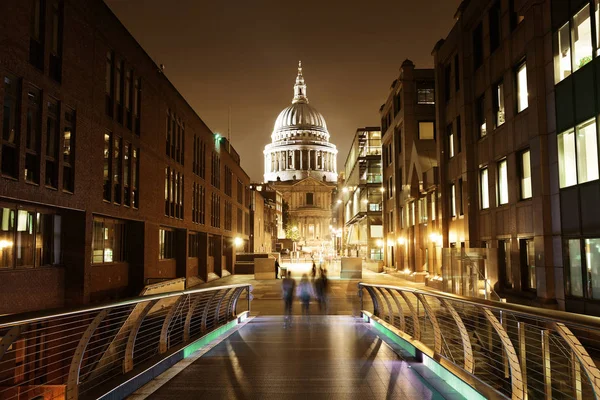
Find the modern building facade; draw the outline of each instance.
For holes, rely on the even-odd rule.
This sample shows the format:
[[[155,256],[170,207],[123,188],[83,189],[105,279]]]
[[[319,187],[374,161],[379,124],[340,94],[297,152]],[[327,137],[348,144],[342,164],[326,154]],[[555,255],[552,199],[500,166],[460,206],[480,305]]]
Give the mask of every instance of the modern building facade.
[[[438,167],[436,155],[436,144],[438,139],[435,127],[435,90],[434,71],[430,69],[416,69],[413,61],[405,60],[400,69],[398,78],[393,81],[386,101],[380,109],[383,138],[382,164],[383,172],[383,180],[381,189],[383,193],[383,222],[385,239],[382,243],[386,266],[406,272],[407,278],[422,282],[429,272],[435,274],[435,266],[441,264],[440,245],[438,237],[441,233],[439,229],[439,219],[440,193],[438,189]]]
[[[228,141],[214,135],[157,66],[101,0],[26,1],[8,0],[0,3],[0,15],[4,16],[0,31],[0,117],[2,124],[0,195],[0,314],[86,303],[137,294],[147,283],[172,278],[187,278],[189,284],[218,277],[232,271],[235,236],[247,241],[249,232],[249,178],[240,166],[239,157]]]
[[[558,247],[555,241],[557,209],[552,199],[558,170],[551,154],[557,143],[549,133],[554,131],[554,106],[552,76],[550,23],[552,15],[550,1],[463,1],[456,14],[457,21],[447,38],[438,42],[433,51],[436,77],[437,158],[439,163],[440,191],[443,201],[441,219],[442,246],[461,253],[462,263],[446,263],[442,272],[447,290],[459,293],[464,289],[464,276],[475,274],[480,282],[486,278],[501,296],[551,304],[561,297],[562,276],[554,255]],[[483,262],[470,260],[481,256]],[[469,269],[478,264],[480,270]]]
[[[383,244],[382,199],[381,132],[379,127],[365,127],[357,130],[344,166],[344,174],[346,178],[342,189],[343,220],[346,233],[344,247],[346,251],[346,255],[379,261],[383,259]]]
[[[310,105],[306,96],[306,87],[301,66],[299,64],[292,104],[284,109],[277,117],[271,137],[272,143],[267,145],[264,150],[265,164],[264,180],[282,195],[282,200],[288,204],[290,223],[299,231],[300,243],[304,251],[315,252],[330,251],[332,242],[329,227],[331,223],[332,213],[332,195],[337,183],[337,164],[336,160],[337,150],[334,144],[329,142],[330,137],[324,117],[316,109]]]

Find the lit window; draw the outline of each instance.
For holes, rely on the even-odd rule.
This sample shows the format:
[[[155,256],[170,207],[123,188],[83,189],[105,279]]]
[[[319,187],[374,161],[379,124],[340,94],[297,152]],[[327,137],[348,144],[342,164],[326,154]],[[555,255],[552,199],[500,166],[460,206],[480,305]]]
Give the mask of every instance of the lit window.
[[[92,263],[95,264],[120,262],[125,261],[125,223],[121,221],[112,219],[95,217],[93,221],[92,254]]]
[[[452,217],[456,217],[456,189],[454,184],[451,184],[450,190],[451,194],[451,215]]]
[[[572,41],[573,57],[573,71],[577,70],[592,60],[592,45],[591,22],[589,6],[588,4],[573,17],[572,24],[572,33],[571,37]]]
[[[480,199],[481,209],[485,209],[489,208],[489,195],[488,168],[484,168],[480,170]]]
[[[430,140],[435,138],[434,133],[434,123],[432,122],[419,122],[419,139],[424,140]]]
[[[598,179],[599,178],[597,140],[596,133],[596,121],[592,119],[576,127],[575,131],[571,129],[558,135],[559,183],[561,188]]]
[[[175,258],[176,246],[175,231],[169,229],[163,228],[159,228],[159,259],[170,259]]]
[[[527,199],[532,197],[531,167],[530,162],[530,151],[528,150],[521,153],[520,159],[521,163],[520,168],[520,189],[521,199]]]
[[[476,125],[479,131],[479,137],[481,138],[487,135],[487,128],[485,114],[485,98],[483,94],[476,101],[475,107],[476,107],[475,111]]]
[[[583,282],[581,258],[580,239],[572,239],[568,241],[568,253],[569,263],[568,284],[567,284],[569,295],[579,297],[583,297]]]
[[[508,189],[507,166],[507,161],[503,160],[498,163],[498,205],[508,204]]]
[[[572,71],[571,64],[571,52],[569,28],[569,23],[567,22],[560,28],[555,35],[555,48],[557,53],[554,57],[555,83],[559,82],[570,75]]]
[[[504,88],[503,83],[501,80],[494,88],[494,113],[496,121],[496,127],[502,126],[505,122],[505,117],[504,94]]]
[[[435,193],[434,191],[431,195],[430,201],[431,205],[431,219],[433,222],[436,218],[436,212]]]
[[[528,107],[528,100],[527,77],[527,71],[526,64],[524,61],[517,69],[517,112],[520,112],[524,110]]]
[[[448,157],[450,158],[454,157],[455,154],[454,149],[454,137],[452,124],[449,124],[447,127],[448,148]]]
[[[600,239],[596,238],[594,239],[585,239],[584,246],[585,244],[585,256],[587,271],[588,286],[590,290],[589,296],[594,299],[600,299]]]

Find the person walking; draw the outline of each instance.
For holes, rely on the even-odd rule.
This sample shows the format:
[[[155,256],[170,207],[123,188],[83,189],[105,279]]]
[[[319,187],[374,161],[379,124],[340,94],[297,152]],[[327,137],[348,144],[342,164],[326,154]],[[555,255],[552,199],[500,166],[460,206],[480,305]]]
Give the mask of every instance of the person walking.
[[[309,312],[310,300],[313,295],[312,285],[308,278],[307,274],[304,274],[301,279],[300,283],[298,287],[298,297],[300,298],[302,306],[302,314],[308,316],[309,316]]]
[[[275,258],[275,279],[279,279],[279,271],[280,265],[277,258],[276,260]]]
[[[296,286],[296,282],[291,276],[291,271],[287,271],[287,275],[282,281],[282,294],[284,301],[284,327],[286,328],[291,325],[292,308],[294,291]]]
[[[311,275],[311,279],[314,283],[314,279],[315,281],[317,271],[315,262],[313,260],[312,265]]]

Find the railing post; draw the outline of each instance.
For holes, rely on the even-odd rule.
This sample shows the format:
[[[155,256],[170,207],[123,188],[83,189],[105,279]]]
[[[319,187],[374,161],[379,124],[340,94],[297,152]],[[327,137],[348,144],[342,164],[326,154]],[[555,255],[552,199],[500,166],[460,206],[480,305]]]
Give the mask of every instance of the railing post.
[[[582,390],[581,373],[580,364],[578,359],[573,351],[571,351],[571,363],[572,367],[571,372],[571,376],[573,384],[573,397],[577,400],[582,400]]]
[[[518,335],[519,347],[519,355],[521,366],[523,385],[527,389],[527,370],[526,364],[527,366],[526,359],[526,325],[522,322],[517,322]],[[528,398],[527,390],[525,389],[524,400]]]
[[[550,336],[550,331],[545,329],[541,331],[541,341],[542,359],[543,367],[544,383],[544,387],[545,399],[552,400],[552,392],[551,369],[551,359],[549,342]]]
[[[132,326],[128,336],[123,363],[123,369],[125,373],[131,371],[133,368],[133,358],[135,343],[136,338],[140,328],[145,318],[150,311],[159,300],[152,300],[146,305],[140,314],[134,325]]]

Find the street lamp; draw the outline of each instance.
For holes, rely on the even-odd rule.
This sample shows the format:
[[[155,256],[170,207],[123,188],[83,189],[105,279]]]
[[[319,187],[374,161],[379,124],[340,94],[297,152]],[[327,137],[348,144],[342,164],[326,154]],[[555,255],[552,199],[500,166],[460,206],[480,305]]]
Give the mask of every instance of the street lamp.
[[[243,240],[243,239],[239,237],[235,237],[234,240],[234,245],[239,248],[240,247],[242,246],[244,241]]]

